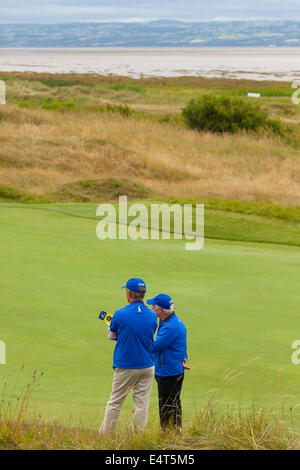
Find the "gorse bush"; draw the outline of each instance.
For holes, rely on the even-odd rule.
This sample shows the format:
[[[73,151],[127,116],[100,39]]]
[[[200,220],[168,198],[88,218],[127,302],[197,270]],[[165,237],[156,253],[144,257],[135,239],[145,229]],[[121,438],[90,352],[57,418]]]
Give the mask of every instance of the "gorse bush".
[[[126,105],[121,105],[106,103],[107,104],[96,106],[92,106],[90,109],[94,112],[99,112],[116,113],[121,115],[124,117],[128,117],[134,114],[136,112],[131,108],[130,108]]]
[[[78,107],[74,102],[60,102],[52,101],[54,102],[45,103],[42,105],[42,109],[46,110],[50,110],[57,111],[69,109],[74,109]]]
[[[270,128],[276,133],[280,134],[282,130],[281,124],[279,120],[272,120],[268,118],[268,112],[261,108],[260,104],[256,103],[250,103],[239,98],[220,97],[211,95],[204,95],[197,99],[192,99],[182,111],[183,118],[185,123],[189,128],[201,131],[209,131],[219,133],[229,132],[234,133],[240,130],[247,130],[256,131],[261,128]]]
[[[71,87],[79,85],[86,86],[91,86],[91,85],[86,83],[82,83],[79,81],[60,80],[56,80],[51,78],[52,79],[42,79],[38,81],[50,88],[63,87]]]
[[[117,91],[131,91],[137,93],[144,93],[147,91],[146,88],[143,87],[139,85],[133,84],[126,84],[116,83],[118,84],[113,84],[108,86],[108,88]]]
[[[49,101],[44,103],[40,102],[26,101],[20,101],[16,104],[21,108],[36,108],[36,109],[40,108],[49,111],[61,111],[69,109],[75,109],[80,107],[76,104],[76,103],[68,101]]]

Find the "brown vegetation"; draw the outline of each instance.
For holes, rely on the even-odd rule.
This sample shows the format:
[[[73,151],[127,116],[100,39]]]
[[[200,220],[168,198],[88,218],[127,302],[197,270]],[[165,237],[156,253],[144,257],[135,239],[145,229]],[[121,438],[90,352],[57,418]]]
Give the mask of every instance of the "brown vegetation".
[[[173,87],[206,88],[215,88],[222,87],[226,88],[249,87],[263,87],[268,88],[272,87],[276,88],[279,84],[278,81],[261,81],[246,79],[238,79],[214,78],[185,76],[177,77],[145,77],[137,79],[124,76],[103,75],[88,73],[83,74],[69,73],[58,73],[54,74],[48,73],[24,72],[1,72],[1,77],[6,78],[18,78],[24,80],[54,80],[71,82],[85,84],[114,84],[116,83],[137,84],[144,86]],[[289,82],[280,82],[280,86],[288,88],[291,86]]]
[[[186,129],[135,117],[125,118],[116,114],[88,112],[84,110],[68,111],[64,113],[53,113],[38,109],[20,109],[15,106],[1,107],[0,142],[0,184],[9,185],[25,191],[39,194],[59,190],[61,186],[79,180],[95,180],[109,177],[134,181],[158,196],[214,197],[262,201],[294,206],[300,205],[300,165],[299,152],[280,138],[266,134],[259,136],[244,133],[218,136],[211,133],[200,134]]]
[[[196,410],[194,415],[182,432],[170,429],[162,431],[158,423],[150,419],[145,431],[141,433],[133,433],[129,427],[118,428],[118,432],[110,436],[100,436],[97,429],[84,427],[83,425],[69,426],[43,420],[40,415],[38,418],[29,417],[28,406],[34,392],[39,386],[39,381],[43,375],[34,371],[31,381],[27,385],[25,391],[22,396],[15,399],[7,399],[7,381],[3,385],[0,404],[0,450],[78,450],[82,449],[99,450],[177,450],[181,449],[224,450],[280,450],[295,449],[299,447],[299,439],[297,431],[293,426],[291,430],[291,414],[288,421],[284,414],[284,405],[280,404],[282,409],[277,408],[264,410],[253,405],[250,409],[238,407],[236,410],[228,405],[225,410],[220,401],[222,390],[215,390],[201,408]],[[235,370],[227,373],[224,383],[234,379],[240,372]]]
[[[291,206],[300,206],[299,114],[297,106],[293,105],[289,97],[273,96],[264,98],[263,105],[274,115],[283,120],[288,116],[293,115],[293,132],[282,137],[269,132],[228,134],[218,135],[209,132],[201,133],[186,129],[180,119],[180,111],[194,93],[205,93],[208,89],[215,93],[230,93],[256,86],[277,93],[278,82],[258,82],[243,80],[213,79],[195,77],[130,79],[126,77],[102,77],[97,75],[14,73],[3,72],[0,77],[9,80],[7,84],[8,104],[0,107],[0,184],[13,187],[17,190],[38,195],[49,193],[64,194],[66,188],[73,190],[87,180],[97,183],[110,178],[116,181],[124,181],[138,184],[140,197],[179,197],[235,199],[273,203]],[[280,83],[279,95],[290,84]]]

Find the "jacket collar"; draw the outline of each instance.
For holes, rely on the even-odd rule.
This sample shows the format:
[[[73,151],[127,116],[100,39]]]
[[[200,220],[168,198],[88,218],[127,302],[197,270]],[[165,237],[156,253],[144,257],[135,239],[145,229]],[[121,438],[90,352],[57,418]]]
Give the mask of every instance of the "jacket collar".
[[[164,321],[161,321],[161,324],[164,324],[168,321],[173,317],[175,316],[175,312],[174,312],[168,316]]]

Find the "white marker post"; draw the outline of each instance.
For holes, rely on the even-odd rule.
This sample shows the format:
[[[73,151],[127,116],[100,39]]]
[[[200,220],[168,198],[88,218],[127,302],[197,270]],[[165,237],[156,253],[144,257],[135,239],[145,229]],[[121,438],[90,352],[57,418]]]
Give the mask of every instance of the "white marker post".
[[[0,80],[0,104],[6,104],[6,85],[4,81]]]
[[[6,86],[4,81],[2,80],[0,80],[0,104],[6,104]]]
[[[248,96],[247,94],[248,97],[256,98],[260,98],[261,94],[260,93],[256,93],[248,92]]]
[[[6,363],[6,346],[4,342],[2,341],[0,341],[0,364],[5,365]]]

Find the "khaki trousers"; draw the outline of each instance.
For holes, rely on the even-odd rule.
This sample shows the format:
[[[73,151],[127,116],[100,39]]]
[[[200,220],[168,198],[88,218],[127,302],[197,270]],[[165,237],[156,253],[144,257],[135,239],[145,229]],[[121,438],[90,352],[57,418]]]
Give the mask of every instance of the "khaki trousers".
[[[99,432],[105,434],[109,434],[115,431],[123,403],[129,392],[133,389],[133,395],[134,411],[132,423],[132,432],[142,431],[146,425],[148,416],[148,409],[150,396],[154,374],[154,365],[153,367],[142,369],[129,369],[115,368],[111,395],[106,407],[104,419],[100,428]]]

